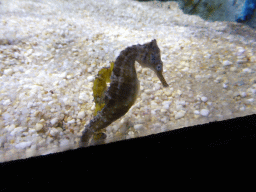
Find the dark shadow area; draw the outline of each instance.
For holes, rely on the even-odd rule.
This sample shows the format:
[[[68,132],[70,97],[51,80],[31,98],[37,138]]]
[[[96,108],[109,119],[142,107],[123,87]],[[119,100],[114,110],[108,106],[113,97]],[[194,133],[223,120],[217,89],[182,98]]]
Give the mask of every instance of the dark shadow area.
[[[133,175],[135,178],[144,175],[153,179],[152,177],[160,177],[169,173],[168,178],[182,179],[184,181],[200,179],[202,181],[213,179],[224,179],[228,177],[229,179],[245,179],[249,181],[254,178],[247,174],[252,171],[255,163],[255,137],[256,115],[253,115],[240,118],[190,127],[140,138],[117,142],[104,145],[66,151],[61,153],[2,163],[0,165],[1,174],[3,177],[0,191],[9,191],[19,186],[30,188],[36,185],[46,189],[52,185],[61,186],[68,184],[76,183],[85,187],[93,179],[99,181],[104,180],[112,174],[121,179],[122,175]],[[16,184],[10,185],[4,181],[11,181]]]

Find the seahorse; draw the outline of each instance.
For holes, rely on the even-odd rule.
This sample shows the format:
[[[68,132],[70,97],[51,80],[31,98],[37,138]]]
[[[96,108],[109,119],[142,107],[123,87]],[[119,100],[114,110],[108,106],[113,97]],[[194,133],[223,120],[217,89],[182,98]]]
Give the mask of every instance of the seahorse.
[[[91,121],[87,124],[82,132],[82,136],[80,142],[80,146],[88,146],[90,138],[92,137],[94,133],[99,131],[105,128],[118,119],[127,113],[131,107],[135,102],[139,94],[140,86],[135,67],[135,60],[143,67],[149,68],[154,71],[164,87],[169,87],[163,75],[163,63],[161,59],[161,52],[159,48],[155,39],[154,38],[151,42],[143,44],[132,45],[121,51],[115,62],[111,75],[111,80],[110,85],[104,94],[104,106]]]

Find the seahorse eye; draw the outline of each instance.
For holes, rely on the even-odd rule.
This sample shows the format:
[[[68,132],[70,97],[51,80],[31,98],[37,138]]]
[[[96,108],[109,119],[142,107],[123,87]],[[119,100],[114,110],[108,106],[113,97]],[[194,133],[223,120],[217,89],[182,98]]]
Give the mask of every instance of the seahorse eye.
[[[161,71],[162,69],[162,67],[159,63],[156,68],[158,70],[156,71]]]

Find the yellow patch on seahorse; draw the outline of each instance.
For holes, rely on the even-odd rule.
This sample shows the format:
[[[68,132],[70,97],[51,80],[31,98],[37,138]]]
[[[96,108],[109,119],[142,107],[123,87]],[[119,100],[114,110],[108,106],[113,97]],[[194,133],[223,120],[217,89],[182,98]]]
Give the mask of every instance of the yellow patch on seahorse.
[[[94,81],[93,88],[93,94],[95,103],[95,107],[94,116],[96,116],[99,110],[100,112],[102,108],[103,108],[105,104],[104,101],[104,92],[106,91],[107,87],[107,83],[111,82],[110,81],[111,74],[114,67],[114,62],[111,62],[110,67],[106,68],[106,67],[101,69],[98,73],[98,74]]]

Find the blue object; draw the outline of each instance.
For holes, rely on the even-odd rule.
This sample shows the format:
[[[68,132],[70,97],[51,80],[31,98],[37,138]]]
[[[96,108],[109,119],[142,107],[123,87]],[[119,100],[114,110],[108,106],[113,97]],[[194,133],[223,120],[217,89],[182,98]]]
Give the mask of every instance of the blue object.
[[[251,18],[256,7],[256,0],[246,0],[241,13],[237,18],[236,21],[239,22],[243,22],[251,19]]]

